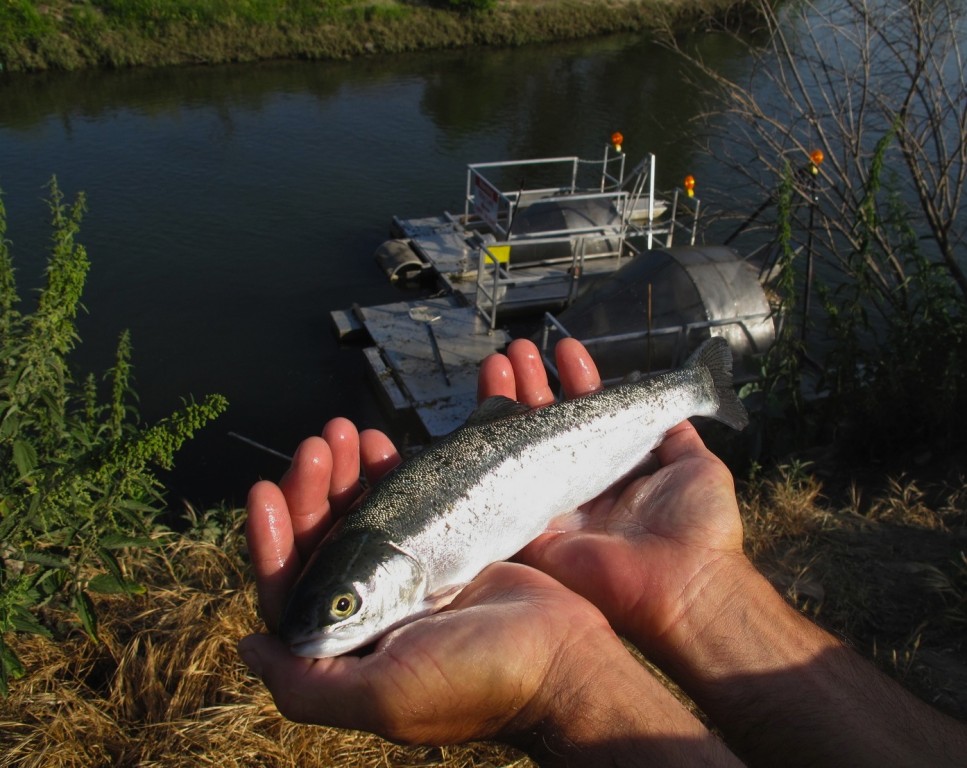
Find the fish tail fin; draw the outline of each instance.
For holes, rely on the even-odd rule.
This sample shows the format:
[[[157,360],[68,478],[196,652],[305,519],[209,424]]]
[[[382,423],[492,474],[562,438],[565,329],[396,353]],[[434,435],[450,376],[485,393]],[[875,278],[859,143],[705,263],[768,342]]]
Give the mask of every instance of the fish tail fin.
[[[745,429],[749,422],[747,411],[733,388],[732,369],[732,353],[728,343],[723,337],[712,337],[701,345],[692,355],[686,363],[687,368],[706,368],[711,375],[718,403],[717,412],[711,416],[737,430]]]

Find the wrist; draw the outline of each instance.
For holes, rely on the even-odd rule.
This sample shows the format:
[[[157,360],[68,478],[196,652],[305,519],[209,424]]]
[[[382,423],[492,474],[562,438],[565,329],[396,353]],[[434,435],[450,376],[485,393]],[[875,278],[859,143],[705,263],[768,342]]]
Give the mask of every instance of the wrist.
[[[659,664],[693,695],[702,695],[704,689],[739,675],[759,675],[794,664],[804,664],[835,640],[814,626],[792,608],[742,553],[719,559],[713,567],[705,568],[688,586],[682,596],[683,609],[675,622],[659,637],[651,641]]]
[[[799,613],[750,565],[714,577],[728,587],[711,591],[694,612],[689,612],[665,639],[665,657],[658,663],[688,693],[724,736],[728,744],[752,764],[773,764],[779,759],[788,766],[809,765],[959,764],[967,744],[967,733],[961,725],[937,713]]]
[[[631,655],[615,635],[606,643],[598,643],[590,656],[586,647],[572,658],[563,657],[556,666],[557,684],[549,687],[545,715],[536,725],[529,744],[523,748],[541,765],[630,766],[653,761],[660,764],[694,764],[725,765],[738,764],[722,743]]]
[[[735,617],[756,608],[761,601],[768,603],[774,599],[783,604],[782,599],[754,567],[742,551],[725,554],[701,567],[683,588],[666,591],[674,596],[671,602],[650,610],[648,606],[636,605],[627,612],[633,619],[619,628],[619,632],[648,657],[676,679],[683,672],[706,670],[709,663],[718,660],[716,649],[719,642],[727,642],[731,647],[735,629]]]

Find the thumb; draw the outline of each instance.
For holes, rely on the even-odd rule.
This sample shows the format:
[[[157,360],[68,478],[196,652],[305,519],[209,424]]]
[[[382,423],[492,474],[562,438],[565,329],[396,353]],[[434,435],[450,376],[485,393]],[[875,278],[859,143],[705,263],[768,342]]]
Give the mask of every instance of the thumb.
[[[306,722],[310,713],[303,711],[304,707],[299,706],[300,701],[304,701],[303,697],[294,694],[307,684],[307,673],[312,665],[313,660],[295,656],[289,650],[276,636],[264,634],[254,634],[243,638],[238,643],[237,650],[242,660],[254,675],[260,677],[272,695],[279,712],[285,717],[296,722]]]
[[[255,676],[262,678],[265,667],[264,656],[271,654],[271,649],[267,645],[270,636],[259,634],[254,634],[242,638],[237,645],[238,652],[242,660]]]

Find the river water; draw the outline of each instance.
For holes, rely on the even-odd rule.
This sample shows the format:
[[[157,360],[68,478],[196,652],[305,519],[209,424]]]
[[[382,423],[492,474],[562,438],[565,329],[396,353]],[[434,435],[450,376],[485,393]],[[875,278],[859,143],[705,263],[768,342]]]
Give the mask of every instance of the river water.
[[[0,84],[0,176],[21,297],[28,299],[40,284],[49,235],[45,185],[53,174],[69,199],[83,190],[89,205],[80,236],[92,259],[76,360],[79,370],[101,372],[110,366],[118,333],[131,329],[140,413],[150,422],[177,408],[183,397],[219,392],[230,400],[230,410],[180,454],[172,488],[198,505],[222,499],[240,503],[249,485],[259,477],[277,478],[285,464],[227,436],[233,431],[287,453],[334,415],[347,415],[365,426],[387,426],[364,383],[361,352],[337,344],[329,328],[329,310],[399,299],[371,258],[393,215],[417,216],[461,209],[466,163],[563,155],[598,158],[611,132],[620,130],[632,161],[655,152],[659,188],[670,188],[690,172],[698,178],[700,191],[729,188],[713,160],[695,148],[701,130],[692,120],[706,105],[683,77],[681,60],[643,37],[619,37],[529,49],[460,51],[318,63],[305,62],[12,78]],[[705,36],[699,43],[706,58],[732,73],[745,66],[741,51],[725,37]]]

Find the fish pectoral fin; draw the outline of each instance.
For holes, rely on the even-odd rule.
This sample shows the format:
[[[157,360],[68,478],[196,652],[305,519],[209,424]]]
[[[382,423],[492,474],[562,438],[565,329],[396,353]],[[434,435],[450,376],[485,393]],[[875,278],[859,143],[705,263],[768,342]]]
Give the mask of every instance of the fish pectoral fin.
[[[448,585],[437,590],[425,597],[423,603],[427,612],[432,613],[440,610],[450,604],[463,589],[467,583],[460,583],[462,584]]]
[[[553,533],[557,534],[577,531],[582,530],[587,527],[589,520],[589,516],[587,512],[580,509],[576,509],[558,516],[549,521],[544,533]]]

